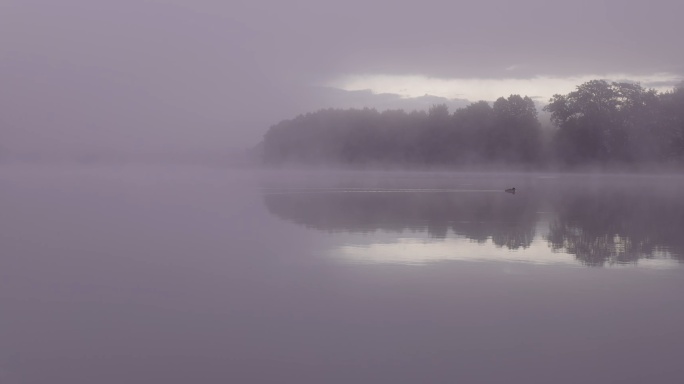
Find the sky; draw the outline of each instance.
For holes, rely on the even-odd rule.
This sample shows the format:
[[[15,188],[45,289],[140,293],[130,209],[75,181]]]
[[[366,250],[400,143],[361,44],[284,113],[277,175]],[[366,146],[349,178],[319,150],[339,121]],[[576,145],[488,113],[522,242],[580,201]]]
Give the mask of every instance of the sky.
[[[639,81],[643,85],[665,91],[684,77],[684,50],[680,39],[684,34],[684,1],[542,1],[518,0],[405,2],[381,0],[314,1],[168,0],[1,0],[0,9],[0,152],[105,151],[141,152],[214,151],[254,147],[271,125],[299,114],[327,108],[425,109],[433,104],[445,102],[453,109],[478,101],[516,94],[532,96],[541,106],[553,93],[566,93],[584,81],[597,78]]]

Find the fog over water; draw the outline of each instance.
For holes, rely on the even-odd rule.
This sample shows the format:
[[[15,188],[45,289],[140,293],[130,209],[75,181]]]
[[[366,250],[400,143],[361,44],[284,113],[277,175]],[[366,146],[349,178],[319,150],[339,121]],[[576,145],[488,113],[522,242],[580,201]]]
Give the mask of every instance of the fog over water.
[[[679,196],[684,180],[681,176],[415,172],[240,171],[205,167],[136,166],[5,166],[0,169],[0,306],[4,311],[0,324],[0,382],[9,384],[246,382],[255,383],[327,383],[508,382],[512,383],[641,382],[675,382],[684,375],[679,359],[684,350],[682,291],[684,250],[681,234],[684,207]],[[503,192],[515,185],[516,194]]]
[[[684,95],[684,1],[663,0],[489,1],[485,2],[358,0],[337,1],[165,0],[1,0],[0,11],[0,384],[216,384],[589,383],[684,383],[684,235]]]

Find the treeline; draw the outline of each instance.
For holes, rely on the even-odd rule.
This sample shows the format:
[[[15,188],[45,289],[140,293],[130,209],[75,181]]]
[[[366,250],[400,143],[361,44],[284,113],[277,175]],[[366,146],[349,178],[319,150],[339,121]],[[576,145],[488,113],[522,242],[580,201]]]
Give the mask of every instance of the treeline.
[[[601,80],[594,80],[583,84],[567,95],[555,95],[543,110],[549,112],[554,126],[547,134],[543,132],[536,107],[531,98],[512,95],[507,98],[501,97],[492,104],[480,101],[450,113],[446,105],[434,105],[428,112],[395,110],[380,112],[374,109],[350,110],[327,109],[283,121],[270,128],[262,142],[263,160],[270,165],[280,163],[419,166],[426,165],[459,166],[497,164],[536,166],[549,164],[574,165],[684,162],[684,83],[669,92],[661,93],[630,83],[611,83]]]

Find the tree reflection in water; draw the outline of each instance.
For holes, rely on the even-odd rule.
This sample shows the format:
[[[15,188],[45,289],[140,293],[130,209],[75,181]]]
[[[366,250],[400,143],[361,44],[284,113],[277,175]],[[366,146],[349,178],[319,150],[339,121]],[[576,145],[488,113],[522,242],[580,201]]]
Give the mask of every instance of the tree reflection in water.
[[[675,196],[657,193],[618,191],[613,190],[594,193],[565,195],[555,206],[557,214],[556,220],[551,223],[546,239],[553,250],[566,252],[575,255],[578,260],[586,265],[599,266],[618,263],[633,263],[642,258],[654,258],[658,256],[668,256],[682,261],[684,252],[684,204]]]
[[[373,192],[334,190],[314,193],[268,193],[264,195],[264,203],[272,214],[304,226],[321,230],[369,233],[378,230],[398,232],[407,231],[426,231],[433,238],[446,238],[450,230],[456,234],[481,243],[491,239],[494,244],[512,249],[524,248],[530,245],[534,237],[538,201],[528,196],[513,196],[495,191],[485,192],[413,191],[389,191]]]
[[[276,216],[310,228],[334,232],[371,233],[378,230],[401,233],[405,231],[426,232],[433,238],[444,239],[451,233],[481,243],[491,240],[495,245],[513,250],[528,248],[535,238],[537,225],[543,224],[539,236],[547,242],[551,250],[571,254],[584,265],[599,266],[610,264],[634,263],[643,258],[666,257],[684,261],[684,204],[674,191],[657,191],[607,183],[598,186],[568,188],[558,184],[538,185],[537,189],[512,195],[499,191],[406,190],[375,190],[341,189],[292,191],[273,191],[264,193],[263,200],[269,212]],[[547,223],[538,219],[540,210],[545,210],[552,219]]]

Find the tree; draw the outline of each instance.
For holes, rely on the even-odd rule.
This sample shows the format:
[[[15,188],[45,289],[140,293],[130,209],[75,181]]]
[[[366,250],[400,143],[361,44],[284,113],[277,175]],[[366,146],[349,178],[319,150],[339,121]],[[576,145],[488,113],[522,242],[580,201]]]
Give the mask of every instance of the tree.
[[[667,92],[660,95],[660,107],[658,119],[663,147],[663,152],[667,159],[671,159],[684,161],[684,81],[681,81],[671,92]]]
[[[452,142],[451,150],[460,163],[470,164],[486,162],[490,160],[485,153],[485,145],[487,141],[486,132],[490,132],[494,124],[494,115],[492,107],[485,101],[479,101],[456,111],[453,116],[456,129],[458,133],[459,141]]]
[[[488,152],[491,158],[504,161],[530,163],[538,160],[541,152],[541,135],[540,130],[541,126],[538,120],[536,107],[532,99],[526,96],[524,98],[519,95],[512,95],[507,99],[502,97],[496,100],[493,107],[493,112],[495,116],[495,122],[488,138]]]
[[[648,90],[635,83],[609,83],[603,80],[593,80],[578,86],[576,90],[566,95],[554,95],[544,110],[552,113],[552,121],[559,129],[555,139],[555,150],[563,160],[569,163],[605,162],[628,162],[640,160],[653,160],[657,157],[659,144],[657,129],[658,96],[654,90]]]

